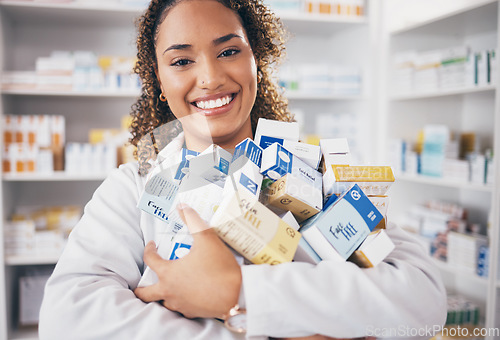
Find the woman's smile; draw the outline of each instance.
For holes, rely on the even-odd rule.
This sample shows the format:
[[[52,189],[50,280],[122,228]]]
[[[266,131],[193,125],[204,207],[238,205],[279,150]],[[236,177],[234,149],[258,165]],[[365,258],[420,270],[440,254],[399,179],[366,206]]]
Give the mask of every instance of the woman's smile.
[[[231,93],[229,94],[221,94],[210,96],[206,96],[202,98],[197,99],[191,103],[195,107],[196,113],[203,115],[207,117],[216,116],[225,114],[229,113],[234,106],[234,101],[238,93]]]

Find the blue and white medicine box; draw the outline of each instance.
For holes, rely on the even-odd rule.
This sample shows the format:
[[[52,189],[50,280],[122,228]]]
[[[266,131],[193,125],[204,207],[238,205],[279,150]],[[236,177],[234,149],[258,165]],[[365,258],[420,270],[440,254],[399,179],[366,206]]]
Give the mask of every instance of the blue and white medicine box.
[[[232,159],[231,163],[235,163],[235,162],[239,157],[244,156],[259,167],[260,167],[261,163],[262,153],[262,148],[257,145],[252,139],[246,137],[243,141],[236,145],[234,153]]]
[[[300,179],[311,185],[317,189],[322,190],[322,174],[314,169],[299,158],[295,156],[281,145],[277,143],[274,143],[263,151],[262,161],[260,170],[263,175],[275,180],[279,179],[288,173],[290,173],[295,177]]]
[[[383,218],[381,214],[362,191],[356,183],[327,208],[310,219],[305,221],[300,230],[303,236],[323,260],[328,259],[338,260],[339,258],[346,260],[360,245]]]
[[[192,158],[189,162],[189,172],[194,175],[204,178],[211,182],[223,187],[226,175],[228,174],[230,162],[232,158],[232,154],[219,146],[214,144],[213,144],[197,156]]]
[[[137,207],[146,212],[164,221],[168,220],[168,216],[179,189],[179,183],[177,180],[173,179],[176,167],[170,167],[172,168],[167,168],[151,177],[146,184],[138,203]]]
[[[174,178],[179,181],[183,179],[185,175],[189,172],[189,163],[190,159],[199,155],[199,152],[198,152],[184,148],[182,148],[181,153],[181,161],[178,168]]]
[[[284,140],[288,140],[297,142],[299,139],[299,126],[297,122],[286,122],[274,120],[270,120],[263,118],[259,118],[256,129],[254,141],[258,145],[262,148],[265,149],[272,144],[276,142],[282,145]]]
[[[224,196],[235,190],[242,190],[257,199],[260,194],[263,176],[260,172],[260,167],[262,155],[262,148],[255,144],[251,139],[247,138],[238,144],[235,148],[232,161],[229,168],[229,173],[224,188]]]

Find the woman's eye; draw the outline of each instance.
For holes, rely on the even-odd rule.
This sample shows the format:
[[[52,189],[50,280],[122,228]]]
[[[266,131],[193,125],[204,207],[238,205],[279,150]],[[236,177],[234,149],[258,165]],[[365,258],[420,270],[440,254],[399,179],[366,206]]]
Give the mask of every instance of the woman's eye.
[[[171,66],[185,66],[191,63],[191,61],[187,59],[180,59],[178,60],[174,60],[176,61],[172,62]]]
[[[240,51],[237,49],[229,49],[224,51],[219,55],[222,57],[227,57],[235,55],[239,53]]]

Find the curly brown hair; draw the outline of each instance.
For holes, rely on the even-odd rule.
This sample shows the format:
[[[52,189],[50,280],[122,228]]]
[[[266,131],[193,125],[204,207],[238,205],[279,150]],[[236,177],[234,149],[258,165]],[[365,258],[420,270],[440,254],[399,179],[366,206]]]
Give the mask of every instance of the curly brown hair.
[[[285,121],[294,121],[288,109],[288,103],[272,76],[273,66],[278,64],[282,60],[285,50],[286,31],[280,20],[259,0],[217,0],[225,6],[233,10],[241,19],[242,24],[246,32],[257,62],[257,93],[255,103],[251,113],[252,128],[254,132],[259,118],[264,118]],[[183,0],[152,0],[144,14],[138,19],[137,60],[134,70],[139,76],[142,81],[142,93],[132,108],[131,114],[132,118],[131,128],[132,136],[130,141],[135,147],[140,146],[143,137],[165,124],[174,121],[175,117],[169,107],[168,103],[158,100],[161,91],[156,73],[157,63],[155,50],[158,28],[167,15],[169,10]],[[166,139],[170,140],[177,135],[181,128],[178,124],[176,129],[168,129]],[[152,158],[151,149],[143,157]],[[161,149],[159,145],[155,145],[156,150]],[[160,144],[165,145],[165,140]],[[153,144],[157,143],[153,140]]]

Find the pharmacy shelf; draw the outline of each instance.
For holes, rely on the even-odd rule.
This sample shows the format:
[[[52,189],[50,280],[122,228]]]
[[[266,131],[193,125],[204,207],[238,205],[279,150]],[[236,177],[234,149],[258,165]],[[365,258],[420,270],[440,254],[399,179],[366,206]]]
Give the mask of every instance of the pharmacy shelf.
[[[441,260],[435,259],[433,257],[433,261],[438,268],[442,271],[448,273],[460,276],[467,277],[467,278],[475,281],[475,283],[482,285],[487,286],[488,282],[488,277],[481,277],[474,273],[469,270],[464,269],[456,266],[451,265]]]
[[[37,96],[46,96],[79,97],[91,97],[128,98],[134,98],[138,97],[141,93],[137,90],[123,91],[104,90],[80,91],[53,91],[30,89],[25,90],[2,90],[0,94],[8,95]]]
[[[5,264],[11,266],[17,266],[40,265],[49,265],[56,264],[59,258],[59,255],[46,256],[48,255],[42,256],[39,255],[35,256],[22,256],[16,255],[18,256],[6,256],[5,260]]]
[[[41,24],[49,22],[56,22],[62,25],[79,25],[103,27],[130,27],[143,9],[135,6],[129,6],[118,2],[114,3],[108,2],[73,2],[51,3],[25,1],[6,1],[0,0],[0,6],[4,8],[1,10],[8,15],[9,19],[15,22],[29,22],[33,24]]]
[[[128,26],[142,13],[145,7],[127,5],[118,1],[114,2],[103,2],[102,4],[98,2],[71,2],[49,3],[24,1],[0,0],[0,4],[12,20],[23,22],[40,23],[49,22],[56,19],[59,24],[74,24],[97,25],[105,27]],[[284,23],[292,32],[301,34],[306,33],[313,33],[317,34],[323,32],[327,35],[331,34],[332,30],[339,30],[354,25],[365,24],[369,21],[363,16],[359,17],[353,16],[340,16],[321,14],[297,13],[282,13],[280,17]]]
[[[29,327],[22,327],[15,331],[9,338],[9,340],[38,340],[38,327],[36,326],[33,326]]]
[[[494,187],[493,185],[479,184],[461,181],[450,179],[446,179],[439,177],[433,177],[421,175],[416,175],[400,174],[396,176],[396,181],[403,181],[429,185],[445,187],[475,191],[482,192],[493,192]]]
[[[354,101],[365,100],[366,97],[359,95],[346,95],[324,94],[317,94],[307,93],[296,91],[285,91],[286,97],[291,100],[310,100],[333,101]]]
[[[492,18],[496,18],[497,14],[496,7],[497,0],[474,0],[458,9],[450,11],[444,14],[398,29],[393,30],[390,34],[395,35],[410,33],[426,33],[454,35],[465,30],[471,30],[475,32],[480,32],[490,28],[491,23],[496,22],[496,20],[489,20],[484,16],[489,14]]]
[[[429,98],[451,96],[455,96],[467,94],[477,93],[492,92],[496,91],[496,85],[487,85],[489,86],[472,87],[457,89],[442,90],[438,90],[431,92],[426,92],[407,94],[400,94],[392,96],[391,100],[395,101],[399,101]]]
[[[67,173],[63,171],[57,171],[53,173],[41,174],[34,173],[18,174],[12,174],[10,173],[1,175],[3,180],[9,182],[45,182],[68,181],[101,181],[105,179],[107,175],[102,173],[92,174],[77,174]]]

